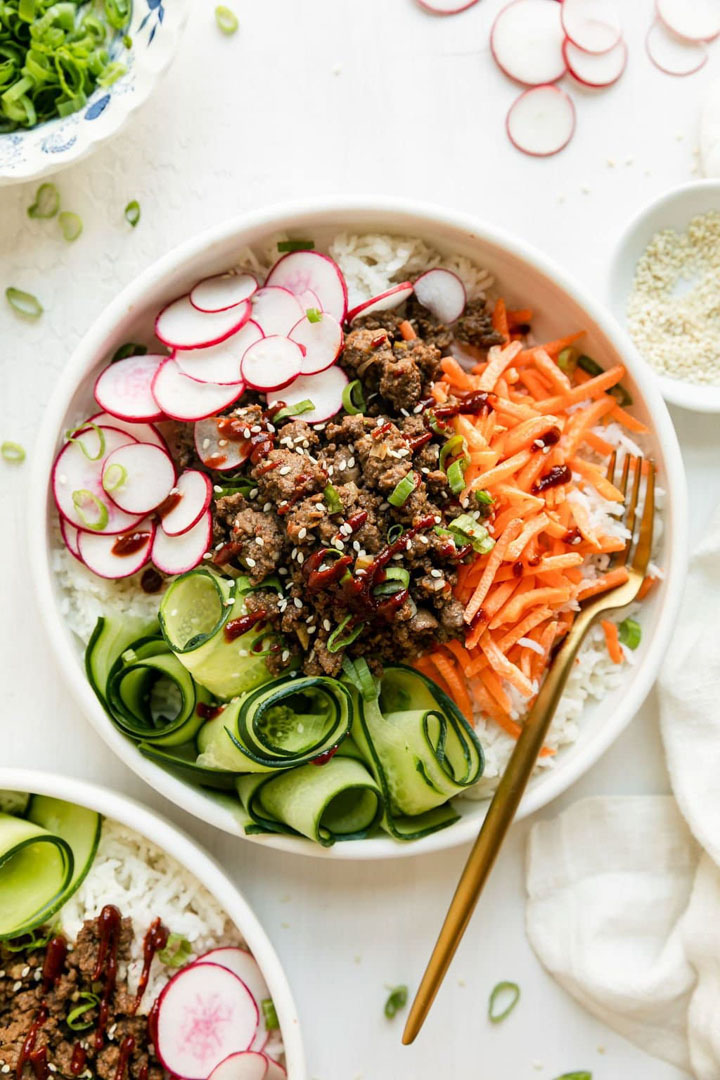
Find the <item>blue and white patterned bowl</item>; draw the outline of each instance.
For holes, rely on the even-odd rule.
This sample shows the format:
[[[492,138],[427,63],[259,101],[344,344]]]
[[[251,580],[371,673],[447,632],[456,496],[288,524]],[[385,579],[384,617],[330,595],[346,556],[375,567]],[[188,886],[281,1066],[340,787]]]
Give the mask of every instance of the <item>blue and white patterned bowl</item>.
[[[130,117],[148,98],[175,55],[188,14],[191,0],[135,0],[129,31],[133,46],[128,51],[122,43],[122,34],[117,34],[109,46],[111,55],[126,66],[127,72],[110,87],[98,87],[81,110],[64,118],[58,118],[33,128],[0,135],[0,185],[29,181],[53,173],[79,160],[118,132]]]

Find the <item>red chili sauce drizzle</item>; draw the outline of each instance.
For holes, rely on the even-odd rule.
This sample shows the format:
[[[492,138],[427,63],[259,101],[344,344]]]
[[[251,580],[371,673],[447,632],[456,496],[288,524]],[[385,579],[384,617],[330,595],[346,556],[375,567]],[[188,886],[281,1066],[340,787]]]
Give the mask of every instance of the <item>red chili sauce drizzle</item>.
[[[158,1022],[159,1008],[159,998],[157,998],[153,1004],[147,1018],[147,1025],[148,1035],[154,1047],[157,1047]]]
[[[277,506],[277,514],[282,516],[288,513],[300,498],[309,493],[305,486],[314,479],[308,474],[302,473],[297,477],[295,484],[295,490],[289,498]]]
[[[135,1038],[131,1035],[127,1035],[122,1040],[119,1047],[119,1056],[116,1070],[114,1080],[123,1080],[123,1078],[129,1063],[130,1057],[135,1048]]]
[[[390,620],[407,599],[409,590],[404,587],[386,598],[379,598],[374,595],[373,589],[386,579],[385,568],[394,555],[404,550],[408,542],[420,533],[435,526],[435,515],[427,515],[414,526],[408,529],[395,541],[385,546],[365,569],[364,575],[357,574],[343,584],[344,592],[350,606],[356,609],[359,617],[375,616]]]
[[[98,919],[99,947],[98,956],[92,978],[96,981],[104,977],[103,993],[100,1005],[98,1025],[94,1035],[94,1045],[96,1050],[103,1048],[105,1030],[109,1016],[110,1005],[115,989],[117,974],[117,956],[121,925],[121,914],[116,906],[109,904],[104,906]]]
[[[50,1073],[47,1060],[47,1047],[43,1046],[30,1052],[28,1059],[33,1072],[37,1080],[48,1080]]]
[[[133,533],[121,534],[116,538],[111,549],[111,554],[122,557],[133,555],[143,548],[147,543],[151,536],[150,531],[138,531]]]
[[[35,1044],[39,1030],[47,1020],[49,1015],[47,1005],[43,1001],[34,1019],[22,1045],[18,1059],[16,1069],[16,1075],[19,1080],[22,1076],[24,1065],[30,1059],[35,1047]]]
[[[241,617],[231,620],[224,626],[224,637],[227,642],[231,642],[246,633],[256,624],[267,618],[267,611],[263,608]]]
[[[162,585],[163,581],[162,577],[156,569],[149,567],[142,574],[140,582],[142,590],[148,594],[152,594],[158,592]]]
[[[552,428],[543,435],[534,440],[530,448],[532,452],[538,452],[546,448],[556,445],[559,441],[561,436],[561,431],[557,428]]]
[[[326,566],[322,566],[326,558],[335,549],[322,549],[313,553],[306,559],[304,567],[307,578],[308,591],[313,592],[320,591],[339,581],[353,560],[351,556],[345,555],[331,559]]]
[[[70,1070],[72,1075],[77,1076],[84,1071],[87,1058],[87,1053],[85,1049],[79,1041],[74,1043],[70,1064]]]
[[[174,490],[169,493],[155,511],[161,519],[165,517],[177,507],[183,499],[183,495],[180,491]]]
[[[200,702],[196,707],[196,714],[206,721],[212,720],[222,712],[224,706],[220,705],[213,706]]]
[[[38,1080],[47,1080],[48,1073],[47,1062],[47,1053],[44,1047],[34,1050],[38,1032],[48,1019],[49,1012],[46,1001],[42,1001],[21,1048],[16,1067],[16,1077],[20,1080],[25,1063],[29,1062]],[[67,942],[63,936],[59,935],[50,940],[47,946],[41,971],[43,993],[48,993],[62,973],[67,955]]]
[[[548,489],[570,482],[572,475],[570,470],[567,465],[558,465],[551,468],[548,473],[538,479],[532,486],[532,493],[537,494]]]
[[[137,988],[136,996],[133,1003],[132,1012],[136,1013],[148,984],[151,967],[155,954],[166,947],[170,933],[159,917],[154,919],[144,937],[143,944],[143,965]]]

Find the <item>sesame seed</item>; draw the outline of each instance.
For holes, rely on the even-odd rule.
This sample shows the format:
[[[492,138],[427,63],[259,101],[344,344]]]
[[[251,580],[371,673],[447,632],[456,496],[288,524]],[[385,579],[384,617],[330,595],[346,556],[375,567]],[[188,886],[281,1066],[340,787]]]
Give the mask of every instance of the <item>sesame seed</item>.
[[[311,634],[316,632],[317,628],[315,625],[309,625],[308,627],[307,625],[307,630],[308,634]]]
[[[331,629],[331,622],[326,617],[323,621],[323,627],[328,633]]]
[[[299,531],[298,534],[298,539],[300,540],[304,539],[307,535],[307,528],[303,526]]]
[[[401,414],[405,417],[409,417],[409,412],[403,407],[402,406],[400,410]]]
[[[212,553],[208,551],[203,554],[202,558],[206,560],[208,560],[212,558]]]
[[[288,649],[284,649],[281,654],[281,658],[283,662],[287,662],[290,656],[290,653]]]
[[[434,569],[430,570],[430,576],[431,576],[435,578],[440,578],[443,576],[441,571],[438,569]]]
[[[260,425],[256,424],[250,428],[251,433],[255,434],[260,433],[262,429]]]
[[[291,554],[291,558],[294,559],[296,558],[298,550],[296,546],[292,548]]]
[[[348,536],[352,535],[352,527],[348,523],[344,523],[340,526],[340,530],[344,535]]]
[[[250,427],[246,427],[243,432],[243,435],[245,439],[250,439],[251,435]]]
[[[445,584],[443,580],[434,580],[433,587],[434,591],[438,591],[440,589],[444,588]]]
[[[30,971],[30,969],[29,965],[25,965],[27,966],[24,966],[21,972],[21,977],[25,978],[29,975]]]
[[[328,476],[332,476],[334,472],[334,468],[331,464],[327,470]]]
[[[22,982],[18,980],[14,983],[13,988],[13,992],[18,992],[22,987]]]
[[[414,407],[413,412],[415,415],[420,414],[423,410],[423,404],[419,404]]]
[[[296,596],[293,600],[294,606],[299,609],[301,609],[303,605],[301,599],[297,597]]]
[[[203,440],[202,445],[202,449],[207,450],[210,446],[210,440],[211,439],[207,438]]]
[[[256,561],[250,557],[248,555],[245,560],[248,567],[253,568],[256,566]]]
[[[336,537],[337,538],[333,538],[332,543],[335,548],[339,550],[343,551],[345,546],[343,541]]]
[[[359,553],[360,551],[360,545],[359,541],[355,540],[352,545],[354,550]]]
[[[347,466],[347,463],[345,459],[343,459],[339,462],[338,467],[341,472],[345,470]]]
[[[280,567],[277,571],[279,575],[284,576],[288,574],[288,569],[284,567]]]
[[[347,464],[348,468],[353,468],[355,465],[355,457],[351,456],[348,460]]]
[[[228,445],[228,440],[224,439],[219,439],[218,442],[218,446],[220,447],[224,447]]]
[[[259,546],[263,547],[265,542],[263,538],[259,536],[255,536],[255,543]]]
[[[298,552],[297,559],[298,564],[301,565],[304,561],[304,556],[302,552]]]
[[[272,504],[271,502],[267,502],[263,505],[262,510],[265,514],[266,513],[270,512],[272,508]]]
[[[253,500],[258,497],[259,492],[258,488],[253,488],[249,493],[249,497],[252,501]]]
[[[214,484],[213,489],[215,493],[221,493],[223,489],[220,485],[215,485]]]

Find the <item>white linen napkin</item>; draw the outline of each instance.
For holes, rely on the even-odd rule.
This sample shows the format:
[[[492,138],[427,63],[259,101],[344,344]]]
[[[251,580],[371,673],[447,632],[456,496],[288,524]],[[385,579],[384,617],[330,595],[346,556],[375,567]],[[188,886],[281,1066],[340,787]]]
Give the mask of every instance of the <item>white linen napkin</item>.
[[[650,1053],[691,1072],[699,1080],[720,1080],[720,507],[692,560],[683,608],[659,684],[661,727],[675,799],[665,796],[594,798],[580,801],[552,821],[538,823],[530,834],[527,874],[527,929],[531,944],[550,973],[594,1015]]]

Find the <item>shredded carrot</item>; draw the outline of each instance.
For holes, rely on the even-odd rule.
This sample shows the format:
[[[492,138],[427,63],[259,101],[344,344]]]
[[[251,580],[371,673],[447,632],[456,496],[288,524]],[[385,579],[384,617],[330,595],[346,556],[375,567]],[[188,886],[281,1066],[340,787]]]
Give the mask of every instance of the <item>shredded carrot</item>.
[[[582,385],[574,387],[564,394],[547,399],[536,404],[539,411],[546,412],[551,412],[557,409],[565,409],[584,400],[589,397],[596,397],[621,381],[625,373],[624,365],[615,365],[603,373],[592,378]]]
[[[644,599],[657,582],[658,578],[648,574],[644,579],[641,585],[636,598],[638,601]]]
[[[607,620],[601,620],[601,625],[603,629],[608,652],[611,660],[616,664],[621,664],[623,661],[623,653],[620,645],[618,627],[614,622]]]
[[[638,433],[646,433],[650,430],[647,426],[627,412],[619,405],[615,405],[611,412],[611,418],[620,423],[629,430]]]
[[[492,323],[493,329],[504,337],[506,342],[509,338],[509,322],[505,302],[502,298],[498,298],[495,303],[492,315]]]
[[[521,327],[526,326],[532,322],[533,316],[533,310],[526,307],[526,309],[507,310],[507,319],[510,330],[516,330]]]
[[[440,362],[441,367],[444,373],[446,378],[451,385],[463,391],[469,391],[475,389],[476,380],[471,377],[468,373],[464,371],[453,357],[443,357]]]
[[[467,720],[472,723],[473,715],[472,704],[467,689],[464,678],[459,675],[454,666],[445,656],[437,653],[431,654],[431,658],[450,690],[450,695],[464,714]]]
[[[493,579],[503,560],[507,547],[522,529],[522,521],[518,519],[513,519],[509,523],[502,534],[496,542],[489,556],[482,576],[471,599],[464,612],[465,623],[471,623],[480,609],[492,583]]]
[[[585,331],[583,330],[568,335],[543,344],[541,347],[550,357],[556,357],[566,348],[567,348],[584,335]],[[531,362],[533,352],[536,347],[521,352],[519,359],[520,361]]]
[[[512,342],[502,349],[494,345],[489,351],[487,365],[480,374],[477,383],[477,389],[481,391],[492,391],[505,369],[513,360],[521,348],[519,342]]]
[[[491,629],[504,624],[516,622],[529,608],[541,604],[561,605],[570,601],[572,590],[568,587],[553,587],[543,586],[512,598],[504,608],[499,611],[490,624]]]
[[[629,577],[628,571],[623,567],[618,567],[593,580],[582,585],[578,591],[578,599],[583,600],[602,593],[623,584],[628,581]]]
[[[414,340],[417,336],[411,323],[407,320],[404,320],[400,323],[398,328],[404,340]]]

